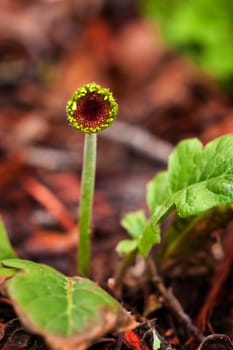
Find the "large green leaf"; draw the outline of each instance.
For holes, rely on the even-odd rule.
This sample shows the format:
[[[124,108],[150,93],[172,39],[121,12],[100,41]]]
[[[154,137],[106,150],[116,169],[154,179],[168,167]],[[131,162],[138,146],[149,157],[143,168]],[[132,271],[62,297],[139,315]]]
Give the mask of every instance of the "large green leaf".
[[[233,135],[227,135],[210,142],[203,150],[199,141],[195,139],[185,140],[180,143],[170,157],[168,171],[168,185],[171,191],[171,195],[166,200],[163,204],[157,207],[153,215],[153,221],[155,225],[174,205],[177,209],[178,215],[182,217],[186,217],[199,214],[215,206],[231,203],[233,202]]]
[[[117,301],[93,282],[89,280],[78,277],[67,277],[50,267],[29,261],[18,259],[8,259],[1,262],[0,274],[6,276],[7,278],[4,285],[7,293],[12,300],[16,311],[24,324],[31,330],[44,336],[52,348],[57,349],[76,349],[90,344],[97,338],[109,331],[127,328],[131,327],[134,323],[134,319],[121,306]],[[9,277],[8,273],[11,268],[15,276]]]
[[[151,213],[153,213],[156,207],[162,204],[170,194],[170,190],[168,187],[168,172],[166,171],[162,171],[157,175],[150,181],[148,182],[147,187],[146,201]]]
[[[195,182],[196,182],[195,176],[196,172],[197,165],[199,161],[200,155],[202,151],[202,146],[201,142],[197,139],[189,139],[179,143],[173,153],[169,156],[168,177],[168,185],[172,193],[176,192],[181,189],[182,189]]]

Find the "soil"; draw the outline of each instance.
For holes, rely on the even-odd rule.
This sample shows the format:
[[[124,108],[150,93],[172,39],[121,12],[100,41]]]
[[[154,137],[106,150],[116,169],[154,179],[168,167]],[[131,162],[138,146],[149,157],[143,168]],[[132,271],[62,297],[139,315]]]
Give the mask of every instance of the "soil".
[[[20,257],[51,265],[70,276],[76,274],[76,238],[74,233],[79,199],[82,158],[83,136],[68,126],[65,115],[66,102],[76,88],[87,82],[95,81],[112,89],[120,106],[119,117],[115,123],[135,135],[136,144],[116,131],[105,131],[98,136],[98,155],[94,209],[91,278],[112,294],[108,280],[115,276],[122,262],[115,249],[117,243],[128,236],[120,225],[120,218],[130,210],[146,209],[145,199],[146,183],[159,171],[166,167],[168,153],[179,140],[189,137],[199,137],[204,143],[218,136],[233,132],[233,99],[218,88],[217,83],[185,58],[180,57],[166,47],[155,24],[142,17],[138,9],[137,2],[128,0],[121,6],[119,1],[107,0],[97,2],[88,11],[91,0],[81,1],[79,8],[74,0],[56,2],[24,0],[18,3],[1,1],[0,10],[0,117],[0,212],[7,228],[13,245]],[[233,313],[232,274],[233,252],[232,237],[233,221],[228,220],[219,232],[209,232],[213,244],[221,240],[222,257],[214,260],[210,270],[198,262],[188,269],[185,261],[171,270],[162,270],[158,272],[166,287],[171,289],[192,322],[203,335],[222,333],[231,337],[233,333]],[[92,349],[135,349],[152,348],[152,329],[156,328],[162,339],[161,348],[193,349],[200,345],[200,338],[190,333],[187,327],[164,301],[151,277],[139,271],[143,263],[140,259],[135,261],[123,280],[118,298],[125,307],[136,315],[140,325],[134,332],[125,334],[108,334],[93,345]],[[34,349],[48,349],[43,339],[27,331],[16,316],[9,300],[3,294],[0,300],[0,349],[7,350]],[[216,339],[209,347],[232,347],[231,343]],[[140,139],[142,129],[147,138],[149,150]],[[158,147],[153,151],[153,143],[158,141]],[[206,252],[203,246],[204,261]]]

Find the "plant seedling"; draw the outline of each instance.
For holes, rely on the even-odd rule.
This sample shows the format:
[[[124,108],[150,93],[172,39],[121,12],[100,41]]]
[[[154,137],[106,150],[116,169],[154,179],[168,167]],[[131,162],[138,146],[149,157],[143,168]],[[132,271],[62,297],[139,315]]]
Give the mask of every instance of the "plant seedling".
[[[151,214],[149,218],[146,217],[143,211],[139,211],[128,213],[122,220],[122,225],[128,232],[132,238],[131,240],[124,240],[119,243],[117,249],[120,254],[131,254],[137,250],[142,256],[146,257],[152,247],[156,243],[160,243],[160,225],[170,213],[176,211],[178,217],[169,228],[165,234],[164,240],[167,244],[166,250],[172,252],[191,230],[200,218],[208,214],[212,208],[227,206],[233,202],[233,135],[229,134],[218,138],[208,143],[204,148],[198,139],[190,139],[182,141],[179,143],[169,158],[168,170],[162,172],[157,175],[148,183],[146,200]]]
[[[81,191],[79,215],[79,236],[78,261],[78,270],[81,275],[89,276],[91,238],[90,240],[91,223],[93,200],[94,183],[95,179],[96,157],[96,149],[97,137],[96,133],[106,128],[111,125],[118,112],[118,106],[109,90],[94,83],[90,83],[85,85],[77,90],[67,104],[67,116],[70,123],[76,130],[81,131],[85,133],[85,139],[83,161],[83,166],[81,186]]]

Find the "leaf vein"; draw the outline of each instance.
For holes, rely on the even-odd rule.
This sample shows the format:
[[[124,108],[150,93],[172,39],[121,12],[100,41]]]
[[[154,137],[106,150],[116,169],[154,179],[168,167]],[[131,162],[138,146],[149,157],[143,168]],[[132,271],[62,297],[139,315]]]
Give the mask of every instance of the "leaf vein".
[[[67,319],[68,325],[67,323],[68,328],[67,330],[69,335],[72,334],[73,325],[72,318],[73,299],[73,282],[72,278],[69,278],[68,276],[67,281],[67,315],[68,321]]]

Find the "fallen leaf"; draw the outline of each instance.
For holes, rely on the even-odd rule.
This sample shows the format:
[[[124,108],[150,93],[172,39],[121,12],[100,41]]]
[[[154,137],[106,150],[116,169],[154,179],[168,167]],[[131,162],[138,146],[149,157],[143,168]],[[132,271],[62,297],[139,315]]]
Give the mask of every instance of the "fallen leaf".
[[[81,277],[67,277],[49,266],[37,264],[33,262],[19,259],[8,259],[1,262],[0,274],[6,278],[4,285],[6,292],[13,302],[13,305],[20,319],[27,328],[32,331],[43,336],[52,349],[57,350],[76,350],[84,349],[105,334],[111,331],[120,331],[129,329],[137,325],[133,317],[112,297],[105,291],[92,281]]]

